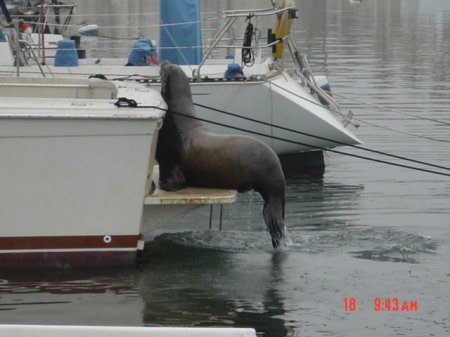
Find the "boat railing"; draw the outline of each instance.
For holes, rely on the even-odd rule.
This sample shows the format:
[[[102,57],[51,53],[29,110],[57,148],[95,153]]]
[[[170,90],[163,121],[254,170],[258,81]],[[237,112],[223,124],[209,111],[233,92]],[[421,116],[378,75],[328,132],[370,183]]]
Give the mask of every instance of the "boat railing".
[[[45,73],[41,65],[35,52],[35,48],[26,40],[22,39],[18,28],[19,22],[16,20],[8,27],[4,30],[8,38],[9,44],[14,56],[14,60],[16,68],[16,75],[19,76],[20,74],[20,66],[28,64],[28,59],[33,59],[37,65],[43,77],[46,77]]]
[[[252,49],[255,47],[235,46],[228,45],[222,46],[219,43],[234,24],[237,18],[247,18],[278,15],[284,12],[290,12],[298,10],[294,7],[273,8],[257,9],[233,10],[224,11],[224,15],[226,18],[225,22],[210,41],[203,54],[202,60],[197,68],[195,69],[193,74],[197,79],[201,79],[201,69],[214,50],[218,48],[233,48]],[[278,38],[264,45],[258,45],[258,49],[265,48],[269,48],[287,39],[289,34]]]
[[[295,7],[285,7],[281,8],[276,8],[256,9],[234,10],[228,10],[224,12],[226,17],[238,17],[259,16],[273,16],[273,15],[288,11],[297,10]]]
[[[275,45],[281,41],[286,41],[288,38],[288,36],[285,36],[285,37],[278,39],[277,40],[263,45],[260,44],[259,43],[257,48],[259,49],[263,48],[267,48],[271,47]],[[216,45],[214,48],[214,49],[219,48],[230,48],[251,49],[255,49],[255,47],[249,46],[251,47],[247,47],[240,45]],[[237,40],[243,40],[241,39],[234,39]]]
[[[39,4],[35,13],[20,13],[11,15],[12,20],[25,19],[27,23],[31,25],[32,31],[35,33],[41,33],[47,29],[53,28],[53,33],[63,34],[70,26],[76,4],[70,3],[60,3],[56,4],[44,3],[41,8]],[[28,9],[26,6],[24,10]]]
[[[287,40],[288,48],[290,52],[296,66],[295,69],[295,73],[300,79],[302,83],[310,88],[312,93],[314,94],[330,108],[330,110],[340,113],[340,107],[338,103],[325,91],[317,85],[308,61],[306,57],[297,50],[291,36]]]
[[[18,52],[25,56],[27,53],[29,57],[33,59],[38,67],[43,77],[46,77],[45,73],[32,46],[29,42],[25,40],[20,39],[18,40],[19,44]],[[17,76],[19,76],[20,70],[20,66],[19,57],[16,57]],[[24,57],[22,58],[26,60],[26,58]]]
[[[303,85],[309,87],[312,94],[317,96],[317,98],[325,104],[332,110],[339,113],[340,109],[339,104],[326,92],[317,85],[306,57],[296,48],[291,35],[288,31],[286,35],[274,39],[273,41],[263,44],[258,44],[254,46],[221,45],[219,44],[238,18],[243,18],[248,19],[254,17],[260,17],[277,15],[278,16],[285,12],[298,11],[293,7],[273,8],[236,10],[229,10],[224,12],[226,19],[224,23],[210,41],[204,52],[202,60],[197,68],[194,70],[193,75],[197,80],[201,80],[201,69],[207,60],[212,54],[214,50],[220,48],[251,49],[263,49],[270,48],[279,43],[284,41],[287,45],[292,59],[296,67],[295,72]],[[256,42],[259,40],[255,38]]]

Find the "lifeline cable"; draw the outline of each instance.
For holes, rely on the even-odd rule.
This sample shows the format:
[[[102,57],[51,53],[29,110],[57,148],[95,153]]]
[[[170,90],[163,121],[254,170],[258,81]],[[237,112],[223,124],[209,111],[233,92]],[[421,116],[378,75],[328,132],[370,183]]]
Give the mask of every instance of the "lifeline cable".
[[[415,134],[398,130],[391,128],[372,123],[353,117],[353,119],[371,126],[377,127],[389,130],[395,132],[415,137],[432,140],[432,141],[445,142],[450,142],[450,141],[446,140],[429,137]],[[282,90],[291,94],[298,98],[321,107],[323,107],[323,105],[315,101],[306,98],[302,96],[275,83],[271,82],[270,81],[270,85],[277,87]],[[443,121],[435,120],[428,118],[421,118],[426,119],[434,121],[443,124],[449,124]],[[331,110],[331,111],[346,117],[346,115],[339,111]],[[340,95],[335,94],[338,96]]]
[[[450,126],[450,122],[448,122],[441,120],[424,116],[419,115],[410,113],[400,109],[391,108],[387,106],[380,105],[367,102],[351,97],[336,93],[333,93],[333,95],[346,99],[353,101],[360,104],[366,105],[372,107],[374,107],[381,110],[385,110],[401,114],[418,119],[431,121],[436,123],[445,125]]]
[[[242,116],[229,112],[197,103],[194,103],[194,105],[207,109],[211,110],[246,120],[268,126],[295,133],[310,137],[319,139],[331,142],[337,144],[352,147],[357,149],[366,151],[387,156],[428,166],[448,170],[450,170],[450,168],[443,166],[429,163],[405,157],[376,150],[369,149],[361,146],[346,143],[330,139],[325,137],[319,136],[296,130],[284,127],[261,121],[248,117]]]
[[[277,140],[288,142],[299,145],[305,146],[335,153],[349,156],[357,158],[385,164],[389,165],[394,166],[416,170],[439,175],[450,177],[450,174],[421,168],[408,165],[400,164],[374,158],[348,153],[332,149],[325,148],[304,143],[290,140],[284,138],[268,135],[254,131],[247,130],[242,128],[232,126],[217,122],[216,122],[201,118],[187,115],[173,111],[171,113],[188,118],[189,118],[226,127],[240,131],[251,133],[257,135],[271,138]],[[429,164],[427,165],[434,166],[433,164]],[[160,108],[162,110],[168,110]]]
[[[236,130],[245,132],[257,135],[291,143],[296,144],[334,153],[350,156],[355,158],[362,159],[375,162],[393,166],[405,168],[428,173],[450,177],[450,174],[431,170],[412,166],[408,165],[395,163],[383,160],[350,153],[344,152],[337,150],[325,148],[287,139],[279,137],[264,134],[259,132],[247,130],[245,129],[217,122],[212,121],[199,117],[186,115],[175,111],[170,112],[179,116],[197,120],[229,128]],[[135,106],[133,100],[130,100],[129,105],[124,104],[126,99],[120,97],[119,100],[116,104],[116,106],[121,107],[127,106],[137,108],[151,108],[156,109],[167,112],[169,110],[167,109],[156,106]],[[433,164],[423,163],[426,165],[434,166]],[[379,154],[385,154],[380,151]],[[408,160],[407,158],[404,160]]]

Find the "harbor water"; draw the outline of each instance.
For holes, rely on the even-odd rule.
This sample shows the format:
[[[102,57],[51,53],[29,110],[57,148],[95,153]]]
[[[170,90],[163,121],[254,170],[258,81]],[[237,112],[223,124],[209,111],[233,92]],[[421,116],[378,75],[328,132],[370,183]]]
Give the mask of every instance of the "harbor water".
[[[214,209],[213,230],[208,230],[209,208],[205,207],[148,236],[145,255],[139,267],[126,269],[15,273],[0,271],[0,323],[153,326],[199,326],[254,327],[260,336],[337,336],[342,337],[377,336],[450,336],[450,177],[361,159],[327,151],[325,155],[326,167],[323,177],[294,174],[287,176],[286,219],[290,242],[286,248],[273,251],[262,217],[262,201],[257,193],[240,194],[237,203],[224,206],[223,230],[218,231],[218,208]],[[308,58],[315,73],[327,75],[334,95],[345,113],[352,113],[354,126],[348,126],[364,143],[364,147],[450,168],[450,2],[446,0],[296,0],[299,18],[295,23],[295,38],[300,49]],[[78,12],[96,14],[129,12],[144,13],[154,12],[155,1],[95,1],[79,0]],[[235,1],[204,0],[201,8],[213,18],[218,16],[217,9],[269,7],[270,1]],[[339,151],[449,174],[449,170],[404,161],[352,148],[339,148]],[[88,20],[93,24],[96,18],[93,14]],[[98,15],[98,22],[105,19],[105,15]]]

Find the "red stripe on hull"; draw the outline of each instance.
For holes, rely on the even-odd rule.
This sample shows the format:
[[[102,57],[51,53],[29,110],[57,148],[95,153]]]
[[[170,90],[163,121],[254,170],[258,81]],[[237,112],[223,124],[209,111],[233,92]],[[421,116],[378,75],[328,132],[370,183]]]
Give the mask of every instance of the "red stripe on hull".
[[[30,269],[63,269],[93,267],[116,267],[135,266],[137,261],[137,251],[103,251],[91,252],[41,252],[19,253],[0,253],[0,269],[13,269],[17,270]]]
[[[66,249],[101,248],[136,248],[138,239],[138,235],[117,235],[107,236],[102,235],[100,236],[46,236],[39,237],[35,236],[31,237],[0,237],[0,250],[17,250],[40,249]]]

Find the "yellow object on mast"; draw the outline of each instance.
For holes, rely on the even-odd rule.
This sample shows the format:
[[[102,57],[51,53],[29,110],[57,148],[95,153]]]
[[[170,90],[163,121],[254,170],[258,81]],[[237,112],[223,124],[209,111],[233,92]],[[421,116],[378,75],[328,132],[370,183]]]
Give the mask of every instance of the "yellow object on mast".
[[[283,39],[288,35],[289,35],[292,23],[292,18],[290,15],[290,11],[283,11],[278,17],[275,29],[275,38],[280,41],[275,45],[274,51],[271,55],[276,59],[282,58],[283,53],[285,44]],[[294,6],[294,0],[284,0],[281,8],[292,7]]]

